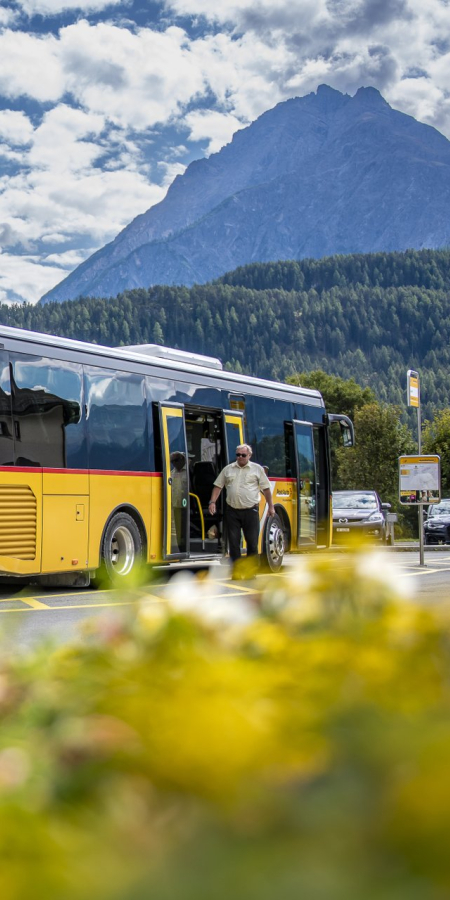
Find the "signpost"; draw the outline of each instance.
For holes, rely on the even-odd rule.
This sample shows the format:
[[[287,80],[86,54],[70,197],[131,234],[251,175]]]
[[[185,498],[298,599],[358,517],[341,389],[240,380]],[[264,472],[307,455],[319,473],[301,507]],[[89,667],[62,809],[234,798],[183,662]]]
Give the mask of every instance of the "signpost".
[[[417,408],[418,438],[418,456],[399,457],[399,495],[400,503],[404,505],[417,505],[419,513],[419,538],[420,566],[424,565],[423,507],[423,505],[439,502],[440,498],[440,456],[421,456],[421,417],[420,394],[420,382],[419,373],[414,370],[407,370],[407,394],[408,406]]]

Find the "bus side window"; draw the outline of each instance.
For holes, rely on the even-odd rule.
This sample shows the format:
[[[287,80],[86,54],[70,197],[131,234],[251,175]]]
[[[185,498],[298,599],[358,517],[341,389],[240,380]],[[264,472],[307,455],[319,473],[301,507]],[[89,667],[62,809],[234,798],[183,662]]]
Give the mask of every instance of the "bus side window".
[[[138,374],[121,371],[113,372],[99,368],[86,366],[85,371],[88,418],[89,466],[94,469],[134,471],[144,471],[148,469],[147,442],[148,438],[146,402],[144,377]]]
[[[256,445],[253,449],[253,459],[261,465],[268,466],[271,477],[287,477],[286,441],[285,436],[285,422],[292,418],[292,407],[288,401],[262,397],[253,397],[253,408],[255,427]]]
[[[0,465],[14,465],[14,454],[13,431],[11,401],[11,389],[8,356],[7,352],[0,352]]]
[[[70,467],[77,468],[86,465],[86,447],[84,422],[82,417],[83,391],[82,366],[73,362],[54,360],[45,357],[11,353],[11,372],[12,406],[14,425],[15,465],[65,468]]]

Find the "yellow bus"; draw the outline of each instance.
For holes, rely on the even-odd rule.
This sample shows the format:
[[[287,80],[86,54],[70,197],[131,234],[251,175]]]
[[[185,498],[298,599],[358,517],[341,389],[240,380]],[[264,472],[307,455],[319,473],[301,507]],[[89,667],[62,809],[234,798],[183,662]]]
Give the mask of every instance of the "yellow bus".
[[[267,468],[277,516],[268,519],[263,498],[260,509],[260,550],[272,570],[280,568],[285,552],[330,545],[332,526],[329,427],[338,421],[346,444],[353,443],[352,424],[345,416],[327,415],[320,392],[225,371],[219,360],[154,345],[111,348],[0,325],[0,574],[25,578],[45,584],[89,584],[89,579],[102,577],[115,585],[125,584],[141,565],[218,558],[226,553],[222,499],[214,517],[207,513],[212,484],[219,470],[235,457],[236,446],[244,441],[253,445],[253,460]]]

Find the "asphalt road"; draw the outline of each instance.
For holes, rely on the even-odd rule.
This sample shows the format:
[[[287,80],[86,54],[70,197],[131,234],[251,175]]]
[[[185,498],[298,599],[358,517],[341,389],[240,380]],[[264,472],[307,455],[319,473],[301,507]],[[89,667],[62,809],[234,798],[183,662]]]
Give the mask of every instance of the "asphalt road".
[[[114,614],[114,610],[121,610],[131,607],[144,599],[148,602],[162,602],[171,590],[167,569],[160,581],[127,593],[123,591],[86,589],[42,590],[30,586],[22,587],[0,586],[0,632],[9,644],[11,640],[16,648],[25,648],[41,640],[50,639],[57,642],[67,642],[82,634],[79,627],[89,618]],[[425,604],[442,604],[450,601],[450,547],[425,551],[425,567],[419,566],[419,549],[386,549],[390,562],[396,563],[398,579],[411,579],[414,593],[417,599]],[[211,596],[218,598],[230,598],[245,595],[251,597],[255,592],[255,582],[239,582],[231,581],[227,572],[220,566],[214,566],[210,573],[213,584]],[[328,557],[332,560],[334,554],[342,551],[328,551]],[[268,576],[257,576],[275,578],[279,577],[275,574]]]

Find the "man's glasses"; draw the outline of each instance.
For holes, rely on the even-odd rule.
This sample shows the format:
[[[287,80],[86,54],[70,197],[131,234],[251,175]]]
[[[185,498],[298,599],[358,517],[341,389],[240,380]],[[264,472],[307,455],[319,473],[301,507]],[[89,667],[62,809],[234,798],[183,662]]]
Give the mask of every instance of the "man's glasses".
[[[236,455],[236,457],[243,457],[243,458],[247,457],[248,454],[246,453],[241,453],[237,452]]]

